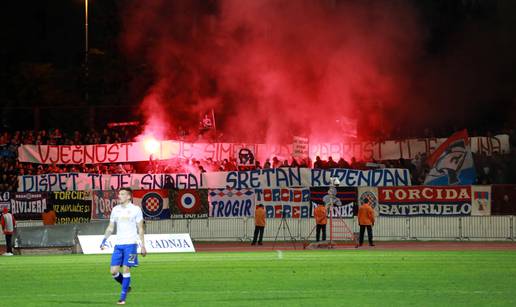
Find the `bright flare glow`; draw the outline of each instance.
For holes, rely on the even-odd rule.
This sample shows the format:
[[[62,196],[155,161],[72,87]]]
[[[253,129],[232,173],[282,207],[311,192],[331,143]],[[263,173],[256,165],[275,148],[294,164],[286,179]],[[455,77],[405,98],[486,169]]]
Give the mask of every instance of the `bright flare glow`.
[[[144,139],[144,147],[148,154],[154,154],[159,151],[160,144],[159,141],[158,141],[152,137],[149,137]]]

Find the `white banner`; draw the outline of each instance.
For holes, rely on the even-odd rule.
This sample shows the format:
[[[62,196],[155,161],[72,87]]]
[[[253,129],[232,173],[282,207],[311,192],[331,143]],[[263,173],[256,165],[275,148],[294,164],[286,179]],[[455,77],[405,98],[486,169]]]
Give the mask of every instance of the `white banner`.
[[[246,171],[220,172],[214,172],[198,174],[102,174],[80,173],[67,173],[18,176],[18,191],[23,192],[65,191],[82,190],[117,190],[123,187],[130,187],[136,190],[148,190],[172,188],[181,189],[193,189],[208,188],[212,189],[231,188],[243,189],[250,188],[278,188],[301,187],[324,187],[330,185],[330,178],[337,177],[342,187],[372,186],[403,186],[412,185],[408,169],[379,169],[371,170],[335,169],[327,170],[303,168],[278,168],[276,169],[269,169]]]
[[[241,143],[192,143],[170,140],[157,142],[160,145],[153,149],[152,153],[147,150],[144,142],[136,142],[112,144],[77,145],[21,145],[18,149],[18,161],[25,162],[47,164],[77,164],[108,163],[121,163],[128,162],[149,161],[151,154],[153,159],[164,160],[176,158],[187,158],[206,159],[210,158],[215,161],[219,161],[231,158],[238,158],[239,149],[244,148],[250,148],[255,155],[255,158],[262,161],[271,156],[291,157],[291,145],[285,145],[251,144]]]
[[[195,252],[195,249],[189,234],[185,233],[183,234],[149,234],[144,236],[145,240],[145,246],[148,253],[164,253],[187,252]],[[111,235],[107,241],[108,248],[101,250],[100,245],[104,237],[103,235],[79,235],[78,237],[82,250],[84,254],[111,254],[115,245],[116,235]],[[141,253],[141,245],[138,243],[138,253]]]
[[[295,157],[301,158],[305,158],[309,156],[309,139],[303,137],[295,136],[293,137],[292,152],[292,156]]]
[[[262,162],[274,156],[288,158],[294,156],[293,145],[248,144],[242,143],[189,143],[180,141],[168,140],[159,142],[159,146],[151,153],[146,150],[143,142],[85,145],[21,145],[18,149],[18,158],[20,162],[51,164],[69,164],[118,163],[144,161],[148,161],[152,153],[154,159],[164,160],[175,158],[182,158],[211,159],[218,161],[228,158],[237,158],[235,155],[241,147],[251,148],[256,159]],[[419,139],[392,140],[377,142],[373,141],[367,142],[349,141],[341,143],[309,143],[309,152],[312,159],[319,155],[323,160],[331,155],[335,161],[342,157],[348,160],[353,157],[359,160],[392,160],[401,158],[410,159],[421,153],[431,154],[446,138],[423,138]],[[510,153],[509,136],[505,134],[491,137],[470,137],[472,153],[484,153],[489,156],[495,152],[502,153]]]
[[[472,199],[472,206],[471,215],[476,216],[487,216],[491,215],[492,200],[491,185],[471,185]]]
[[[254,216],[255,208],[255,195],[253,189],[238,189],[225,188],[221,189],[210,189],[208,194],[209,196],[209,217],[250,217]]]
[[[200,174],[107,174],[85,173],[59,173],[55,174],[29,175],[18,176],[18,190],[26,192],[61,191],[88,190],[117,190],[123,187],[130,187],[136,190],[146,190],[163,189],[168,182],[170,187],[181,189],[196,189],[204,187],[203,178]]]
[[[279,188],[302,187],[323,187],[330,186],[330,179],[334,177],[338,178],[342,187],[373,186],[402,186],[411,185],[410,172],[406,169],[379,169],[371,170],[335,169],[327,170],[303,168],[279,168],[275,169],[268,169],[248,171],[223,172],[203,173],[203,183],[207,184],[209,188],[222,188],[226,187],[242,189],[243,188]]]

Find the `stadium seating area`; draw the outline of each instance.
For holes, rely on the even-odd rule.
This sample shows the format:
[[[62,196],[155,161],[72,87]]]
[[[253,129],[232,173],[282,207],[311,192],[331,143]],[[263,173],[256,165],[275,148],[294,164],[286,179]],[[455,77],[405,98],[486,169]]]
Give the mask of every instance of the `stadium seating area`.
[[[180,159],[119,164],[98,164],[66,165],[21,163],[17,161],[17,147],[21,144],[39,144],[60,145],[83,144],[116,143],[133,141],[140,132],[138,127],[118,127],[113,129],[93,130],[85,132],[75,131],[69,133],[56,129],[36,131],[17,131],[12,133],[6,132],[0,133],[0,167],[3,171],[0,175],[0,191],[14,191],[17,187],[17,176],[51,173],[76,172],[105,174],[122,173],[158,173],[209,172],[243,170],[265,168],[294,167],[307,167],[324,169],[335,168],[367,169],[372,167],[369,162],[389,168],[404,168],[410,170],[413,184],[422,184],[429,169],[425,162],[426,154],[419,154],[412,160],[358,161],[353,158],[349,161],[342,159],[334,161],[331,157],[327,160],[316,159],[315,161],[290,159],[282,161],[275,157],[270,160],[256,162],[256,167],[238,167],[235,159],[225,159],[221,161],[188,159]],[[514,129],[508,129],[500,132],[509,134],[511,143],[511,153],[488,156],[484,154],[474,154],[478,184],[499,184],[516,183],[516,147],[514,143]],[[424,134],[430,136],[435,135],[425,130]],[[485,134],[490,135],[490,131]]]

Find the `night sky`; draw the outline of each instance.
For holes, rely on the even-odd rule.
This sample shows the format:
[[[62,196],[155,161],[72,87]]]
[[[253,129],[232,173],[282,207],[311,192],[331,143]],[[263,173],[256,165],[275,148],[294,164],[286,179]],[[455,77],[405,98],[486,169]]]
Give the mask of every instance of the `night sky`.
[[[2,62],[0,97],[3,107],[10,110],[3,113],[27,119],[32,117],[20,114],[15,109],[20,107],[47,106],[90,106],[109,105],[138,106],[157,79],[147,56],[128,56],[123,46],[124,29],[132,28],[127,24],[128,16],[135,13],[129,10],[139,1],[90,0],[90,76],[88,87],[91,92],[88,102],[84,98],[84,2],[79,0],[43,0],[39,1],[10,1],[3,4],[0,57]],[[397,118],[413,124],[416,129],[434,125],[454,125],[472,130],[498,129],[507,123],[514,125],[515,118],[516,52],[516,1],[504,0],[495,1],[415,0],[401,1],[412,8],[420,28],[418,33],[420,41],[414,61],[407,64],[413,66],[406,70],[406,80],[426,80],[407,87],[407,104],[386,106],[381,115],[384,119],[401,108],[415,112],[402,112],[405,118]],[[193,10],[192,19],[197,13],[219,15],[219,1],[197,1],[189,7]],[[433,121],[430,116],[420,120],[423,124],[417,125],[418,110],[426,110],[431,108],[443,113],[441,121]],[[140,116],[138,111],[130,111],[127,119]],[[415,102],[418,93],[428,98]],[[4,127],[13,123],[4,119]],[[160,20],[146,20],[148,24]],[[372,4],[376,1],[358,1]],[[187,19],[191,11],[185,11]]]

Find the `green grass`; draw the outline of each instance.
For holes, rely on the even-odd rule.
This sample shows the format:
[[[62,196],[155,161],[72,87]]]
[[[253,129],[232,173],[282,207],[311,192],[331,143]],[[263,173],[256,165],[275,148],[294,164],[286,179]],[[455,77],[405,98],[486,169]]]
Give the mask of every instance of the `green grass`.
[[[152,254],[140,260],[140,266],[132,271],[133,292],[129,294],[127,304],[134,306],[365,306],[429,306],[516,305],[516,251],[495,251],[431,252],[423,251],[339,250],[333,251],[302,251],[231,253],[165,254]],[[109,256],[65,255],[61,256],[24,256],[0,258],[0,306],[105,306],[114,305],[118,298],[120,287],[111,278],[109,272]]]

